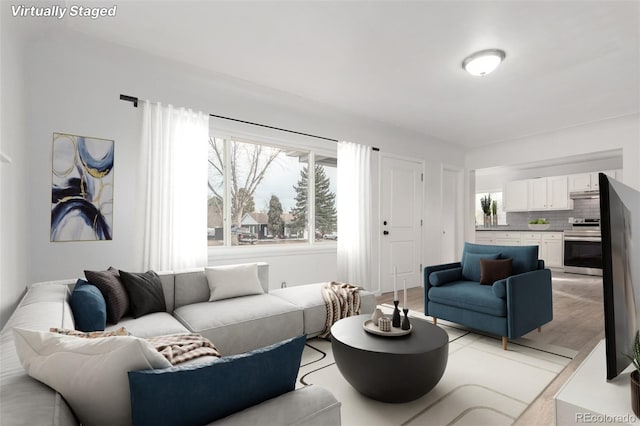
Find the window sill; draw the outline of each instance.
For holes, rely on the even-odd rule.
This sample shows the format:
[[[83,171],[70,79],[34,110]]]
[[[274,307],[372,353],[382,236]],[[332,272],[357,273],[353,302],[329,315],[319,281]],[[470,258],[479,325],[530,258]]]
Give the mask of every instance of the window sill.
[[[325,254],[337,254],[337,243],[329,243],[323,242],[315,245],[306,244],[302,245],[296,244],[289,244],[281,246],[238,246],[230,247],[214,246],[208,248],[208,264],[222,260],[260,259],[266,257],[293,256],[299,256]]]

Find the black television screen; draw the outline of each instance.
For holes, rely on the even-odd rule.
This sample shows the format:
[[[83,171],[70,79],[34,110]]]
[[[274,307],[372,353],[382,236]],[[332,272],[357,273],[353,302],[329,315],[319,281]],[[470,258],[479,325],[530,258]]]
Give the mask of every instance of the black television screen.
[[[603,287],[607,380],[612,379],[618,375],[631,363],[625,355],[631,353],[638,326],[640,301],[640,193],[600,172],[599,177],[603,267]]]

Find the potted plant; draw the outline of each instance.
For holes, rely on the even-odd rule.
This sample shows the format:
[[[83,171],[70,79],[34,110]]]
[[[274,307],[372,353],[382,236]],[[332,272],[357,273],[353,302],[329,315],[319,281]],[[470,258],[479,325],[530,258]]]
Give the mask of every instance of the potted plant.
[[[491,204],[492,202],[490,194],[487,194],[487,195],[481,198],[481,207],[483,211],[484,215],[484,226],[487,227],[491,225]]]
[[[492,220],[493,227],[498,225],[497,212],[497,201],[495,200],[493,200],[491,204]]]
[[[632,353],[626,355],[632,362],[635,368],[635,369],[630,376],[631,398],[631,404],[634,414],[638,417],[640,417],[640,330],[636,335],[632,349]]]

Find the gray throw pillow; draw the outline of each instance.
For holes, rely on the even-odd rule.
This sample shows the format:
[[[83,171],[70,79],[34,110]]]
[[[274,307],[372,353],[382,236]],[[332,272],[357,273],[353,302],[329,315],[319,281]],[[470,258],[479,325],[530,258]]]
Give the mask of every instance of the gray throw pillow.
[[[135,318],[154,312],[166,312],[166,305],[161,282],[159,276],[153,271],[148,271],[144,273],[131,273],[120,270],[120,277],[129,297],[131,315]]]

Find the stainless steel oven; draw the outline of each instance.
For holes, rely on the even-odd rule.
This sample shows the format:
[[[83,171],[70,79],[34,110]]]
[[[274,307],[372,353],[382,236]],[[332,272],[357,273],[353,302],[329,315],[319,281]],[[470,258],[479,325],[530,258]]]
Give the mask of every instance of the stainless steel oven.
[[[599,219],[580,219],[574,223],[571,230],[564,233],[564,272],[573,273],[602,276],[602,253],[601,236],[599,224]]]

